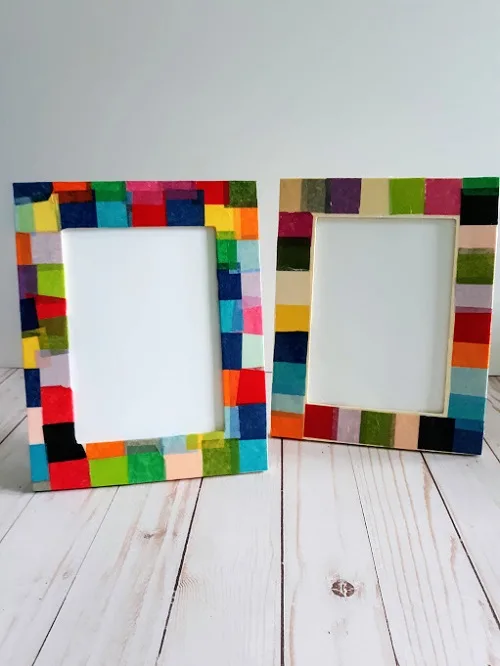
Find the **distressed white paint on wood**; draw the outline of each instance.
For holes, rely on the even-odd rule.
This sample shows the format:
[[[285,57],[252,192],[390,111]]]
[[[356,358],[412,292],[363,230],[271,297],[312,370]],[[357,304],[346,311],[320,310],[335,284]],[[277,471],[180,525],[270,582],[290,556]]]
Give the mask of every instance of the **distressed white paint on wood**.
[[[489,597],[496,614],[500,619],[500,463],[489,448],[485,445],[482,455],[476,457],[454,456],[439,456],[435,454],[425,454],[425,458],[471,559]]]
[[[486,405],[486,418],[484,438],[498,459],[500,459],[500,377],[493,377],[489,379],[488,392],[488,399]]]
[[[32,498],[28,451],[27,436],[27,422],[25,418],[20,425],[6,438],[0,446],[0,541]]]
[[[0,545],[0,664],[11,666],[26,666],[32,663],[50,628],[75,578],[116,492],[113,487],[94,490],[63,491],[37,494],[21,514]],[[94,640],[94,636],[81,634],[82,641]]]
[[[280,464],[280,441],[270,439],[270,472],[204,479],[183,567],[158,666],[193,666],[200,664],[223,666],[278,666],[280,662],[280,506],[281,485]]]
[[[57,664],[89,664],[131,666],[154,666],[158,653],[177,575],[199,487],[200,480],[161,484],[145,484],[120,488],[43,648],[36,662],[36,666],[53,666]]]
[[[357,481],[396,655],[399,666],[445,665],[454,666],[482,666],[500,663],[500,631],[458,537],[420,453],[354,448],[350,452]],[[467,461],[460,457],[440,456],[440,465],[445,467]],[[464,477],[459,481],[450,470],[448,478],[455,478],[466,502]],[[474,515],[476,520],[482,520],[477,506]]]
[[[312,664],[343,664],[379,666],[388,666],[395,661],[374,565],[348,450],[345,446],[285,441],[283,457],[284,582],[284,629],[285,663],[297,666],[308,666]],[[354,587],[353,596],[339,597],[332,590],[332,585],[341,579]]]
[[[20,422],[26,415],[26,406],[24,390],[24,382],[22,370],[16,370],[0,383],[0,443]]]

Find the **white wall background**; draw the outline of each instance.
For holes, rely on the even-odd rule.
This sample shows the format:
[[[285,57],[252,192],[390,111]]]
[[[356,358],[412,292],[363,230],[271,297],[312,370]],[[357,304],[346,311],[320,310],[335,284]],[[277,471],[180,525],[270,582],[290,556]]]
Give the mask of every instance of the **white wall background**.
[[[259,189],[268,365],[272,356],[275,245],[279,177],[496,175],[500,173],[500,135],[497,124],[500,105],[500,4],[495,0],[292,0],[15,0],[2,0],[0,18],[0,365],[18,365],[20,354],[10,182],[15,180],[196,179],[258,179]],[[494,369],[500,372],[500,319],[495,319]]]

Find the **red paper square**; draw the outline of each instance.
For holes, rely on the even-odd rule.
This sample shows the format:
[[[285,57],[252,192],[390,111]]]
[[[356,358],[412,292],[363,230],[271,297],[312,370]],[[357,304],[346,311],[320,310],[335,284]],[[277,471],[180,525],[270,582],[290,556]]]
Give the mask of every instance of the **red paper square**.
[[[51,490],[59,490],[81,488],[86,488],[90,487],[89,463],[87,459],[78,460],[54,463],[49,463],[49,473]]]
[[[305,409],[304,438],[326,440],[331,441],[335,439],[337,435],[338,413],[338,408],[327,406],[306,404]]]
[[[453,340],[457,342],[479,343],[486,344],[490,343],[491,319],[491,313],[456,313]]]
[[[166,227],[167,222],[165,205],[156,205],[132,204],[132,227]]]
[[[60,386],[48,386],[41,388],[42,420],[44,425],[63,423],[70,423],[74,421],[73,412],[72,389]]]
[[[461,197],[462,181],[459,179],[425,179],[425,200],[424,211],[425,215],[459,215],[461,206]]]
[[[204,203],[212,205],[228,205],[229,201],[229,185],[227,181],[196,181],[196,188],[204,191]]]
[[[237,395],[237,405],[250,404],[260,404],[266,402],[265,377],[265,372],[262,370],[250,370],[242,369],[239,373],[239,381]]]
[[[37,315],[39,320],[48,319],[56,317],[66,316],[66,300],[61,298],[44,296],[35,296],[35,303]]]

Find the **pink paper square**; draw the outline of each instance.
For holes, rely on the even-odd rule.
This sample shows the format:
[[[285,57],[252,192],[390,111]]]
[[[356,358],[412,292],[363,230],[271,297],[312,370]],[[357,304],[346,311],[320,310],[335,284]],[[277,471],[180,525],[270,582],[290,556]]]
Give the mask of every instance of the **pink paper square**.
[[[42,424],[42,408],[28,408],[27,411],[28,433],[29,444],[44,444],[44,438]]]
[[[263,332],[262,327],[262,306],[252,307],[243,310],[244,328],[244,332],[247,333],[262,335]]]

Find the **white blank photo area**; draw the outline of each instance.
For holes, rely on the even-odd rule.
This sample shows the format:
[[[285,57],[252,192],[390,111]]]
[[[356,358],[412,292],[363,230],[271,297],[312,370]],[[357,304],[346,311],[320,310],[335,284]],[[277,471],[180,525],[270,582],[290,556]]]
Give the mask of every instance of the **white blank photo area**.
[[[67,297],[71,384],[74,400],[76,438],[80,443],[152,438],[183,434],[209,432],[223,428],[221,352],[216,266],[216,247],[214,230],[203,228],[167,228],[163,229],[67,230],[62,233]]]
[[[454,219],[408,218],[330,218],[317,219],[313,251],[313,284],[307,372],[307,403],[356,407],[365,409],[441,414],[444,409],[448,361],[456,224]]]

